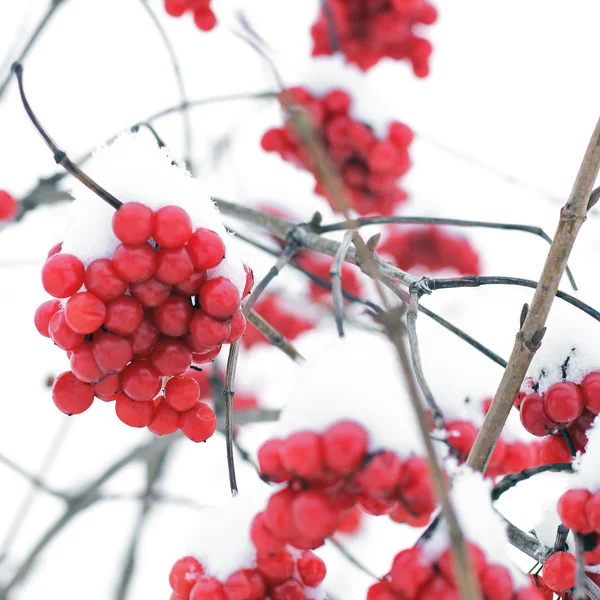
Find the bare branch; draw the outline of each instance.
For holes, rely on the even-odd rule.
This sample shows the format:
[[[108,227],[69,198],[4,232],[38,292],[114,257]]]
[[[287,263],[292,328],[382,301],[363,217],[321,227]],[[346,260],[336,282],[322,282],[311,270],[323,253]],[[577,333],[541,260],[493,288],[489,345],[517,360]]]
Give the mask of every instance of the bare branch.
[[[353,231],[346,231],[342,242],[335,257],[330,269],[331,288],[332,292],[333,307],[336,324],[338,331],[340,337],[344,337],[343,320],[343,307],[342,284],[342,263],[349,247],[352,242]]]
[[[303,361],[304,357],[300,354],[288,340],[259,315],[255,311],[251,311],[248,316],[248,321],[254,325],[269,341],[273,346],[281,350],[294,361]]]
[[[585,572],[584,549],[584,545],[582,536],[579,532],[574,532],[575,551],[576,561],[576,581],[573,596],[573,600],[585,600],[586,595],[585,592],[585,579],[586,577]]]
[[[232,496],[236,496],[238,492],[235,469],[233,446],[233,439],[234,435],[233,426],[233,407],[234,385],[240,340],[237,340],[231,344],[227,362],[225,386],[223,393],[225,400],[225,423],[226,443],[228,468],[230,487]]]
[[[600,168],[600,119],[594,130],[573,187],[570,197],[561,211],[559,223],[527,316],[517,335],[510,359],[499,386],[492,404],[466,463],[473,469],[484,471],[510,411],[514,400],[536,351],[536,343],[543,329],[578,233],[587,216],[587,208],[593,185]]]
[[[344,558],[362,572],[371,578],[377,581],[383,579],[377,576],[376,574],[366,567],[353,555],[346,549],[336,537],[332,536],[328,538],[327,537],[327,541],[337,549]]]
[[[519,483],[528,479],[540,473],[551,471],[562,472],[573,472],[573,467],[571,463],[554,463],[528,468],[516,473],[505,476],[499,483],[495,485],[492,491],[492,500],[497,500],[501,495],[514,487]]]

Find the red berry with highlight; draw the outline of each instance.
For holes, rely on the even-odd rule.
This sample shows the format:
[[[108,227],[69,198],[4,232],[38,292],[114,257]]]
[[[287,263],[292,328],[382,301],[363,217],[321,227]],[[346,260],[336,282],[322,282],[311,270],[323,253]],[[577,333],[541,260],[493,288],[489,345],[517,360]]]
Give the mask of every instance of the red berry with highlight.
[[[155,275],[156,279],[166,284],[171,285],[182,283],[189,279],[192,275],[194,271],[194,266],[185,247],[169,248],[164,248],[160,247],[156,253],[157,263]]]
[[[151,308],[160,306],[164,302],[171,296],[171,287],[159,281],[156,278],[152,277],[144,281],[130,284],[129,289],[132,297],[136,299],[142,306]]]
[[[567,552],[556,552],[549,557],[544,564],[543,573],[544,582],[549,588],[558,593],[564,592],[572,588],[575,584],[576,561],[575,556]]]
[[[151,208],[140,203],[134,202],[124,203],[114,214],[112,221],[112,228],[115,235],[122,243],[130,245],[139,245],[147,242],[152,235],[153,227],[153,212]]]
[[[185,597],[188,596],[195,583],[204,573],[204,569],[198,560],[191,556],[186,556],[175,562],[169,575],[169,582],[173,590],[178,594]]]
[[[114,268],[111,260],[106,258],[102,258],[94,261],[86,268],[84,281],[86,289],[104,302],[108,302],[123,295],[127,289],[127,282],[119,276]]]
[[[18,204],[14,197],[4,190],[0,190],[0,221],[9,221],[13,219],[17,214]]]
[[[210,316],[217,319],[223,320],[231,318],[238,310],[240,305],[240,295],[236,286],[228,279],[223,276],[208,280],[202,287],[199,294],[200,304],[203,311]]]
[[[106,376],[98,366],[93,356],[92,344],[88,342],[85,342],[73,350],[70,359],[71,372],[81,381],[88,383],[97,383]]]
[[[191,409],[198,403],[200,396],[200,388],[198,382],[191,377],[185,376],[177,376],[170,378],[165,387],[165,400],[171,407],[177,411],[185,411]]]
[[[586,407],[595,414],[600,414],[600,372],[596,371],[585,376],[580,385],[580,389],[582,393],[584,403]]]
[[[60,302],[57,300],[50,300],[41,304],[36,310],[34,317],[34,324],[39,333],[45,337],[50,337],[49,330],[49,324],[54,314],[60,310]]]
[[[164,376],[173,376],[183,374],[190,366],[192,362],[192,353],[185,343],[175,338],[163,338],[153,347],[151,355],[151,360],[155,368]]]
[[[192,227],[191,220],[187,212],[178,206],[166,206],[155,212],[153,225],[152,236],[159,246],[166,248],[176,248],[182,246],[189,240],[192,233]]]
[[[360,465],[366,453],[368,446],[368,435],[365,429],[360,425],[352,421],[341,421],[331,426],[324,432],[323,437],[325,460],[326,465],[331,469],[339,473],[346,474],[356,470]]]
[[[92,386],[79,380],[71,371],[67,371],[58,376],[53,384],[52,391],[52,399],[59,410],[64,413],[70,415],[83,413],[92,405],[94,398],[94,390]]]
[[[210,229],[198,228],[192,234],[187,245],[187,249],[190,257],[196,269],[205,270],[214,268],[218,266],[224,257],[226,252],[225,245],[220,235]]]
[[[195,407],[181,414],[180,425],[182,431],[187,438],[195,442],[201,442],[206,440],[212,436],[216,429],[216,417],[214,412],[210,406],[203,402],[199,402]]]
[[[49,335],[55,345],[64,350],[69,351],[74,349],[83,343],[84,339],[84,335],[76,332],[71,329],[68,324],[65,317],[65,311],[60,309],[50,318],[48,329]]]
[[[134,283],[144,281],[150,278],[154,274],[156,267],[156,258],[154,248],[148,243],[133,246],[122,244],[118,246],[114,253],[112,260],[114,269],[121,278],[128,282]]]
[[[285,469],[303,478],[313,478],[318,476],[322,471],[324,467],[324,449],[323,440],[319,434],[309,431],[301,431],[290,435],[283,443],[280,452],[281,458]]]
[[[66,298],[71,296],[77,292],[82,286],[84,282],[85,270],[83,263],[76,257],[70,254],[59,253],[52,256],[47,260],[42,269],[41,276],[43,286],[47,293],[56,298]]]
[[[151,400],[142,402],[133,400],[127,396],[124,392],[120,392],[117,396],[115,406],[117,416],[122,422],[131,427],[140,428],[148,426],[152,420],[154,412],[154,404]]]
[[[310,551],[304,551],[296,563],[299,575],[304,584],[309,587],[316,587],[322,583],[326,575],[326,567],[323,560]]]
[[[189,299],[174,295],[171,296],[154,311],[154,324],[158,331],[167,336],[178,337],[184,335],[188,330],[193,313],[193,309]]]
[[[85,334],[90,334],[96,331],[103,324],[107,310],[103,302],[97,298],[94,294],[87,292],[79,292],[70,297],[65,306],[65,316],[67,323],[75,332]]]
[[[119,335],[124,336],[132,335],[140,326],[143,320],[144,315],[142,306],[138,301],[130,296],[122,296],[113,300],[106,305],[106,316],[104,322],[105,327],[110,331]]]
[[[588,519],[588,514],[586,506],[592,497],[591,492],[585,489],[569,489],[560,497],[557,508],[559,515],[563,523],[571,529],[580,533],[585,534],[591,533],[593,529]]]
[[[556,429],[556,424],[546,413],[544,407],[544,402],[541,396],[534,392],[525,396],[521,404],[520,411],[520,418],[525,429],[534,435],[541,437],[547,435]]]
[[[129,341],[123,337],[110,333],[95,334],[92,344],[94,358],[101,369],[108,374],[121,372],[131,360],[133,355],[133,350]]]
[[[568,423],[574,420],[582,413],[584,406],[583,397],[579,388],[575,383],[565,381],[553,384],[547,391],[544,396],[544,409],[546,413],[550,418],[558,423]]]
[[[179,429],[180,423],[180,414],[165,402],[164,397],[160,396],[154,401],[155,407],[152,420],[148,426],[149,430],[157,435],[167,435],[173,433]]]
[[[196,343],[206,348],[211,348],[225,342],[231,331],[231,327],[229,322],[218,320],[199,310],[195,310],[189,325],[189,330],[191,335]]]
[[[292,507],[293,520],[297,530],[304,536],[313,539],[322,539],[334,532],[340,519],[340,515],[330,497],[325,493],[312,490],[308,490],[299,493],[294,500]]]
[[[132,400],[139,401],[150,401],[159,393],[162,387],[162,376],[153,366],[149,360],[134,360],[121,372],[121,377],[123,390]]]

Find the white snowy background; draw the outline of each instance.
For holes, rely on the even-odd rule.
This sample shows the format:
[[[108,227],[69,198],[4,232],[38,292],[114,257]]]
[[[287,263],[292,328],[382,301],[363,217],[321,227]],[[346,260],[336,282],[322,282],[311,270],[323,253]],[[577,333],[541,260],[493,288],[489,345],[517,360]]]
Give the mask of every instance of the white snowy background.
[[[430,78],[417,81],[407,65],[384,61],[363,77],[360,105],[376,119],[396,118],[413,127],[417,135],[411,150],[413,166],[405,181],[411,198],[401,213],[538,224],[553,234],[561,204],[567,196],[600,109],[597,32],[600,6],[595,0],[566,4],[557,0],[498,1],[462,0],[437,4],[441,19],[426,34],[434,46]],[[45,297],[38,274],[48,248],[62,239],[68,213],[66,205],[37,209],[20,223],[0,230],[0,366],[1,382],[0,453],[31,473],[38,470],[57,432],[64,441],[46,482],[59,490],[75,490],[129,449],[151,436],[120,424],[111,406],[98,402],[85,414],[69,419],[54,408],[45,379],[69,368],[65,356],[33,327],[33,311]],[[75,157],[149,115],[179,102],[172,66],[155,27],[139,0],[66,0],[25,62],[25,82],[31,104],[57,143]],[[286,83],[306,82],[311,72],[309,28],[317,13],[318,0],[212,0],[221,24],[210,34],[200,33],[189,19],[169,19],[158,0],[150,2],[175,45],[190,99],[273,90],[274,82],[262,59],[233,33],[239,9],[273,49],[281,73]],[[306,219],[318,208],[331,221],[326,202],[312,194],[313,178],[260,149],[260,134],[281,122],[277,104],[267,101],[238,101],[197,108],[191,112],[197,173],[213,195],[249,204],[274,201]],[[117,598],[116,590],[132,531],[141,506],[136,500],[95,503],[64,529],[42,553],[25,582],[10,593],[15,600],[43,597],[96,600]],[[161,502],[153,508],[141,538],[129,600],[165,599],[169,597],[168,572],[175,559],[207,544],[197,510]],[[425,371],[435,395],[446,405],[494,393],[502,370],[431,321],[418,318]],[[532,290],[497,287],[441,291],[423,302],[508,359],[523,302],[530,301]],[[42,177],[56,172],[53,158],[23,113],[14,82],[0,102],[0,186],[21,197]],[[229,502],[224,441],[219,434],[200,446],[182,440],[171,455],[159,489],[209,507]],[[520,232],[464,230],[480,253],[484,274],[538,278],[548,248],[544,241]],[[283,405],[296,367],[275,349],[263,347],[241,354],[238,385],[254,390],[267,407]],[[366,518],[359,534],[344,539],[345,546],[376,574],[386,573],[396,552],[415,541],[419,532],[383,518]],[[567,476],[547,475],[522,484],[497,504],[504,514],[525,530],[535,526],[545,502],[559,497]],[[39,538],[62,513],[62,502],[40,492],[7,556],[0,563],[0,585],[8,580]],[[9,68],[10,58],[46,10],[47,0],[0,2],[0,81]],[[585,301],[600,307],[597,267],[600,251],[598,208],[585,223],[570,263]],[[543,345],[561,353],[571,331],[586,338],[593,352],[600,324],[557,300]],[[320,551],[330,569],[324,585],[335,599],[361,600],[372,581],[330,547]],[[30,488],[27,480],[0,464],[0,545]],[[145,475],[139,462],[123,470],[102,491],[130,495],[143,488]],[[296,345],[308,360],[324,360],[322,347],[336,334],[327,322],[318,331],[303,335]],[[176,156],[182,153],[181,117],[175,114],[154,124]],[[298,295],[307,285],[295,273],[283,273],[273,286]],[[262,486],[251,468],[237,461],[241,492]],[[364,353],[364,369],[344,373],[355,379],[377,376],[378,356]],[[271,260],[246,247],[239,248],[260,278]],[[241,443],[253,448],[269,433],[269,426],[254,426],[241,436]],[[328,68],[331,86],[357,78],[353,68]],[[335,398],[336,380],[324,374],[322,382]],[[511,558],[527,570],[533,563],[515,552]],[[215,150],[227,137],[231,143],[216,161]]]

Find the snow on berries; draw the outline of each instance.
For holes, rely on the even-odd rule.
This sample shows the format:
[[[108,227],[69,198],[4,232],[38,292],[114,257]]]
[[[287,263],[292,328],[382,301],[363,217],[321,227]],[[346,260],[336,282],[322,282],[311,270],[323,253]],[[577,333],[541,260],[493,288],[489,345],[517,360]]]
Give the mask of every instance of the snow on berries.
[[[16,215],[18,207],[18,203],[14,197],[6,191],[0,189],[0,222],[12,220]]]
[[[373,214],[391,215],[396,207],[407,199],[407,194],[396,182],[411,168],[408,150],[414,135],[408,126],[396,121],[389,122],[386,133],[378,135],[369,124],[356,119],[351,113],[352,99],[349,93],[341,89],[331,89],[322,95],[316,95],[304,87],[294,87],[282,92],[285,101],[303,108],[309,114],[316,129],[320,140],[341,176],[348,193],[351,205],[360,215]],[[265,151],[278,153],[283,159],[309,171],[317,178],[315,192],[326,197],[334,210],[341,211],[343,207],[337,206],[335,198],[328,197],[324,182],[319,180],[313,158],[298,137],[289,118],[281,128],[270,129],[263,136],[261,144]]]
[[[114,401],[117,417],[130,427],[147,427],[159,436],[180,430],[190,439],[198,443],[214,435],[217,420],[211,406],[199,400],[207,390],[201,390],[191,367],[213,361],[224,344],[230,344],[244,334],[245,322],[239,303],[251,289],[251,274],[229,245],[227,235],[212,202],[193,179],[181,169],[171,165],[171,158],[163,151],[147,145],[140,137],[129,135],[98,152],[89,170],[125,204],[115,212],[85,189],[78,189],[72,208],[72,218],[61,248],[52,252],[41,271],[43,288],[55,299],[40,304],[34,319],[37,330],[66,352],[72,369],[57,377],[51,395],[58,408],[69,415],[87,411],[96,396],[105,402]]]
[[[213,29],[217,22],[214,12],[211,9],[211,0],[164,0],[165,11],[170,15],[174,17],[180,17],[188,12],[192,13],[194,22],[200,31],[209,31]]]
[[[423,25],[431,25],[437,20],[437,10],[425,0],[381,0],[377,2],[366,0],[329,0],[326,6],[322,8],[317,21],[312,27],[311,31],[314,43],[312,54],[318,56],[333,54],[339,47],[347,62],[355,64],[362,70],[367,70],[384,58],[410,61],[415,75],[424,78],[429,72],[429,57],[432,51],[431,43],[417,34]]]
[[[309,550],[299,551],[280,542],[266,553],[254,544],[255,524],[254,514],[264,499],[264,493],[238,496],[223,509],[208,509],[200,516],[203,522],[202,537],[198,543],[193,556],[185,556],[175,562],[169,575],[169,582],[173,591],[172,599],[183,600],[243,599],[248,600],[288,600],[309,598],[315,600],[325,600],[325,595],[321,585],[326,575],[325,563]]]
[[[390,255],[394,264],[406,271],[414,272],[419,267],[427,272],[451,269],[462,275],[480,275],[480,259],[478,254],[466,238],[449,234],[439,227],[433,226],[393,226],[386,229],[385,237],[378,246],[378,252],[383,256]]]

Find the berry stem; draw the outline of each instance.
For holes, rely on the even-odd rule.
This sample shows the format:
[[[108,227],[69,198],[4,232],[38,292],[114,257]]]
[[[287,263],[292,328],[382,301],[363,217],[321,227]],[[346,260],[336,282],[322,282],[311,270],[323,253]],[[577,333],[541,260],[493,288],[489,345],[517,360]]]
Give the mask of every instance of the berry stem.
[[[32,123],[53,153],[55,161],[59,164],[67,171],[116,210],[118,210],[122,204],[120,201],[105,190],[89,177],[74,163],[70,160],[64,151],[60,150],[54,141],[43,127],[35,115],[27,99],[23,85],[23,66],[19,63],[14,63],[13,70],[17,78],[21,99],[25,110]]]
[[[230,487],[232,496],[235,497],[238,493],[237,483],[236,479],[233,442],[234,433],[233,428],[233,407],[234,385],[239,348],[240,342],[237,340],[231,344],[227,362],[225,382],[223,393],[225,397],[225,424],[227,459]]]
[[[581,534],[577,532],[574,532],[575,553],[576,561],[576,581],[573,593],[573,600],[585,600],[586,595],[585,590],[585,575],[584,564],[584,547],[583,538]]]
[[[342,266],[345,256],[351,244],[354,233],[353,231],[347,230],[344,235],[343,241],[340,245],[330,269],[331,289],[333,304],[334,315],[339,336],[344,337],[343,321]]]
[[[573,472],[573,467],[571,463],[553,463],[529,468],[516,473],[505,476],[492,490],[492,500],[496,500],[503,494],[514,487],[519,483],[528,479],[540,473],[551,471],[560,472]]]

